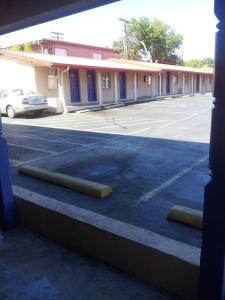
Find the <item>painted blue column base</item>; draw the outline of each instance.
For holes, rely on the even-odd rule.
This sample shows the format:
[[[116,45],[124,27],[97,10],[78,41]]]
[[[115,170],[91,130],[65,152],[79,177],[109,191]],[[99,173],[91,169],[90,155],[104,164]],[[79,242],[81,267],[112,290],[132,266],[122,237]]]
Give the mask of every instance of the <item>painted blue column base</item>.
[[[9,166],[8,153],[8,149],[6,141],[1,135],[0,137],[0,228],[4,230],[8,230],[12,228],[16,225],[15,208],[15,204],[12,192],[12,186],[10,176]]]
[[[225,279],[224,275],[225,267],[224,263],[225,261],[225,181],[216,179],[218,180],[213,180],[206,186],[205,191],[204,216],[203,217],[203,229],[202,252],[201,258],[200,281],[200,293],[199,300],[225,300]]]

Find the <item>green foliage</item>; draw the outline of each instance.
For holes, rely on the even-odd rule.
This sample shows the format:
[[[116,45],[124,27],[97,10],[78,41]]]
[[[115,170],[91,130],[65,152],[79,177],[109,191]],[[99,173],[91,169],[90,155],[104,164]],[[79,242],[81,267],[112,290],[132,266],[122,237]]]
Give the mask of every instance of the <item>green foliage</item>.
[[[18,45],[14,45],[10,47],[10,50],[13,51],[17,52],[20,51],[20,46]]]
[[[31,52],[32,52],[32,51],[31,47],[29,43],[25,43],[22,45],[14,45],[10,47],[11,52],[12,51],[16,51],[16,52],[20,51],[29,52],[27,53]]]
[[[32,52],[32,51],[31,47],[29,43],[24,43],[23,48],[24,53],[25,52],[29,52],[28,53]]]
[[[175,30],[165,23],[157,19],[150,21],[146,16],[141,18],[132,18],[127,26],[128,41],[129,55],[130,58],[143,58],[147,56],[146,50],[151,56],[153,62],[157,61],[160,63],[170,63],[172,64],[181,63],[181,58],[178,53],[183,41],[183,36],[175,32]],[[121,37],[120,40],[113,43],[113,46],[123,53],[123,40]]]
[[[213,67],[214,65],[214,60],[212,58],[208,57],[200,59],[193,59],[185,62],[185,66],[192,67],[196,67],[200,68],[205,67]]]

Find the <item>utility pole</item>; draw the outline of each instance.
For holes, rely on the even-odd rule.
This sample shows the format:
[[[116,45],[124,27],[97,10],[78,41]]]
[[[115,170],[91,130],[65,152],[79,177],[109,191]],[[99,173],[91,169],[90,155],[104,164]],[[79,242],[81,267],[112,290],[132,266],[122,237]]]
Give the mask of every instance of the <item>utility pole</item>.
[[[54,39],[59,40],[63,40],[64,37],[64,33],[56,32],[51,32],[52,36],[50,36]]]
[[[123,32],[123,37],[124,53],[124,57],[127,61],[129,57],[128,46],[128,41],[127,28],[127,24],[131,23],[127,20],[122,18],[119,18],[120,21],[123,22],[124,29]]]

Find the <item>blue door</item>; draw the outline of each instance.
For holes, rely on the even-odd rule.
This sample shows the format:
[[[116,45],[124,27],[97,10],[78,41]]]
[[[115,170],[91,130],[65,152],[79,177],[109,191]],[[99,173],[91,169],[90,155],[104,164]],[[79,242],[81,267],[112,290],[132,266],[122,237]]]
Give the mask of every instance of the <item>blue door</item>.
[[[199,92],[200,88],[200,76],[201,75],[197,74],[196,79],[196,91]]]
[[[126,76],[125,72],[120,72],[119,75],[120,91],[120,99],[125,99],[126,97]]]
[[[72,102],[79,102],[80,100],[80,96],[79,79],[79,75],[78,70],[73,69],[69,70],[70,87],[71,101]]]
[[[87,73],[87,79],[88,95],[88,101],[96,101],[96,86],[95,71],[91,70],[88,70]]]
[[[170,94],[170,74],[168,71],[166,74],[166,94]]]

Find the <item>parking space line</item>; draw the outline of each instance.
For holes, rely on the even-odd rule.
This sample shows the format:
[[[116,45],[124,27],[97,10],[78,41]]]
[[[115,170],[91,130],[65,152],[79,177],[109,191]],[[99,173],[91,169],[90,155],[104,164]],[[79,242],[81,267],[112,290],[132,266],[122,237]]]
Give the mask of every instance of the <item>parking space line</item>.
[[[148,127],[138,130],[133,131],[126,134],[124,135],[133,135],[140,132],[143,132],[152,128],[152,126],[151,126],[149,127]],[[153,123],[169,122],[168,121],[168,120],[160,120],[152,122]]]
[[[44,156],[46,157],[41,157],[27,161],[25,161],[15,166],[18,167],[19,167],[23,165],[28,164],[39,161],[39,160],[43,160],[48,159],[55,157],[60,156],[67,153],[74,151],[86,150],[85,149],[87,148],[98,144],[98,142],[94,143],[93,143],[86,145],[82,146],[79,148],[72,148],[65,150],[61,152],[55,153],[50,155]]]
[[[6,135],[6,139],[8,135],[9,136],[10,136],[18,138],[33,139],[43,141],[54,142],[66,144],[76,145],[80,146],[79,145],[83,146],[81,145],[87,145],[85,144],[72,142],[64,141],[56,139],[52,139],[42,138],[32,137],[25,135],[21,135],[18,137],[17,135],[7,134]]]
[[[107,122],[109,125],[110,123],[112,124],[116,122],[130,122],[132,120],[133,122],[133,118],[131,117],[116,118],[118,117],[110,119],[104,119],[92,122],[93,121],[89,120],[88,119],[81,122],[78,122],[71,127],[74,128],[82,126],[91,126],[89,125],[95,123],[106,124],[107,126]],[[144,121],[148,122],[149,121],[156,120],[152,118],[141,118],[136,120],[136,121],[140,122],[140,123]],[[65,123],[66,125],[66,122]]]
[[[211,111],[211,108],[210,108],[203,110],[197,113],[193,114],[190,116],[190,115],[187,117],[180,119],[178,119],[169,123],[169,124],[162,125],[161,128],[169,127],[169,126],[178,123],[176,122],[180,122],[188,120],[193,118],[197,116],[206,112]]]
[[[139,198],[139,200],[135,201],[135,204],[137,204],[148,201],[152,198],[158,194],[163,190],[185,175],[204,162],[208,159],[208,154],[192,164],[191,166],[184,169],[180,172],[169,179],[160,185]]]
[[[169,120],[153,120],[155,121],[150,121],[134,123],[127,124],[121,125],[123,124],[119,125],[120,124],[116,125],[110,126],[99,127],[91,129],[87,129],[77,128],[76,130],[95,132],[100,132],[98,133],[102,132],[98,130],[106,129],[110,128],[119,129],[123,128],[123,129],[127,126],[133,126],[145,124],[149,124],[161,122],[166,122]],[[111,134],[110,131],[109,134]]]
[[[86,124],[91,123],[108,122],[115,121],[112,119],[108,119],[104,117],[99,118],[101,117],[95,119],[91,117],[86,118],[88,117],[77,120],[75,119],[69,119],[57,120],[51,121],[53,120],[49,120],[49,122],[42,123],[42,125],[55,124],[66,123],[70,123],[68,124],[74,123],[74,125],[84,123]],[[122,120],[124,118],[117,118]]]
[[[76,137],[83,138],[81,137],[85,138],[92,139],[100,140],[104,140],[106,138],[101,137],[85,136],[87,135],[83,136],[81,135]],[[32,125],[30,126],[37,127],[46,128],[46,125]],[[90,132],[91,133],[95,131],[85,130],[81,130],[77,129],[77,131],[82,132],[82,131],[86,132]],[[47,127],[48,128],[53,129],[60,129],[60,127],[50,126]],[[61,129],[69,129],[67,128],[62,128],[61,126]],[[72,129],[72,131],[76,131],[76,129]],[[4,134],[7,135],[6,131]]]
[[[10,143],[7,144],[10,146],[17,147],[31,150],[40,152],[44,152],[54,154],[58,153],[54,151],[44,150],[39,148],[35,148],[28,146],[24,146],[16,144]]]
[[[52,125],[57,128],[62,128],[64,127],[70,129],[74,129],[84,127],[91,127],[89,128],[96,126],[101,126],[103,124],[109,126],[113,126],[111,125],[115,122],[130,122],[128,121],[98,121],[100,122],[93,123],[89,122],[81,123],[72,124],[72,125],[67,122],[59,124],[58,123],[46,125],[48,127]]]
[[[22,162],[22,161],[17,160],[13,159],[9,159],[10,163],[11,163],[15,166],[16,166]]]

